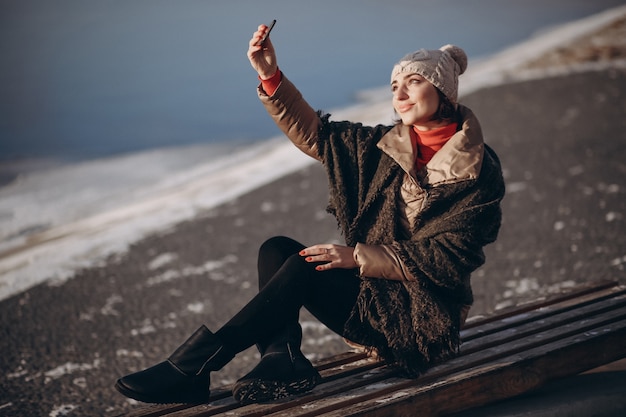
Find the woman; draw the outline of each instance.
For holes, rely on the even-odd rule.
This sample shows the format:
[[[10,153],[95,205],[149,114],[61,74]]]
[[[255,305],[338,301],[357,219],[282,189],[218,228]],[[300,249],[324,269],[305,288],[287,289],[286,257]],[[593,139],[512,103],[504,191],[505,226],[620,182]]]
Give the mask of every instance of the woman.
[[[336,217],[347,245],[321,244],[307,247],[286,237],[273,237],[260,247],[258,263],[260,293],[214,335],[203,325],[163,363],[119,379],[115,387],[124,395],[146,402],[201,402],[209,399],[209,373],[223,367],[238,353],[256,343],[262,356],[259,364],[234,385],[233,394],[242,403],[267,401],[313,389],[321,377],[300,351],[302,333],[297,319],[302,305],[330,329],[401,369],[407,377],[416,377],[433,364],[456,353],[460,343],[459,329],[473,300],[469,274],[485,262],[483,247],[496,239],[501,219],[500,203],[505,191],[499,162],[494,152],[484,144],[479,124],[471,110],[457,103],[458,77],[466,69],[467,57],[460,48],[448,45],[438,50],[421,50],[406,56],[391,70],[392,104],[400,119],[394,126],[368,127],[348,122],[331,122],[328,115],[315,112],[278,68],[272,41],[260,42],[269,28],[261,24],[250,40],[247,56],[262,82],[257,92],[268,113],[296,146],[326,167],[330,191],[329,211]]]

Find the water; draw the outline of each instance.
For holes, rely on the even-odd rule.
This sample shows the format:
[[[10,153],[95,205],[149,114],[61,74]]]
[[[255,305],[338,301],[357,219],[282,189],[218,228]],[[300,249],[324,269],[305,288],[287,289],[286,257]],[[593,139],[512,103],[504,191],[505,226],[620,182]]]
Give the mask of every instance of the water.
[[[169,1],[161,0],[97,1],[78,0],[2,0],[0,6],[0,158],[6,172],[37,167],[37,162],[80,160],[162,147],[221,142],[249,143],[273,136],[278,132],[255,98],[256,79],[245,55],[248,40],[258,24],[278,20],[272,39],[277,48],[279,64],[315,108],[331,109],[353,103],[357,91],[386,84],[392,64],[405,53],[422,47],[437,48],[448,42],[462,46],[471,58],[487,55],[530,36],[540,28],[579,18],[622,3],[618,1],[559,0],[555,1],[523,0],[432,0],[418,1],[330,0],[310,1],[264,0]]]

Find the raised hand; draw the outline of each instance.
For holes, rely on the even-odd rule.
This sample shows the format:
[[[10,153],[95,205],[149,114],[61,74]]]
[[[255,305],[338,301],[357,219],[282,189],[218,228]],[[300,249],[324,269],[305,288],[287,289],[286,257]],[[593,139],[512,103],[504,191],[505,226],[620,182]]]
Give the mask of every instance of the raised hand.
[[[259,44],[269,29],[268,25],[262,24],[253,35],[249,42],[249,46],[247,54],[249,60],[252,66],[258,74],[261,79],[269,79],[275,74],[278,69],[276,55],[273,45],[269,37],[261,44]]]

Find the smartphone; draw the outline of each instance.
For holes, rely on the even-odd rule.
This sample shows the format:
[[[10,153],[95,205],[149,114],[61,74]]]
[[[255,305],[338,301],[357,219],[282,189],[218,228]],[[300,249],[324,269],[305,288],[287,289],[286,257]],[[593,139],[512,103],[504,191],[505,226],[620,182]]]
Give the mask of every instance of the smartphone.
[[[258,45],[262,45],[266,40],[276,23],[276,19],[274,19],[271,24],[270,24],[268,29],[264,36],[257,44]]]

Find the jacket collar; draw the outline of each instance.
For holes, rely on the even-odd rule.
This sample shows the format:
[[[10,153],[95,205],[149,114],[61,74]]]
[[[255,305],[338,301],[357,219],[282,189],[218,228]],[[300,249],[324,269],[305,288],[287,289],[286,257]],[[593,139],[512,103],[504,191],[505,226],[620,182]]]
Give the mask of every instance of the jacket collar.
[[[459,112],[461,116],[460,128],[441,149],[435,154],[431,160],[420,172],[416,172],[413,147],[411,141],[410,131],[411,127],[401,124],[397,124],[381,138],[376,146],[392,158],[413,178],[419,180],[422,186],[427,185],[434,186],[468,180],[475,179],[479,176],[484,152],[484,143],[481,128],[477,119],[469,108],[459,105]]]

